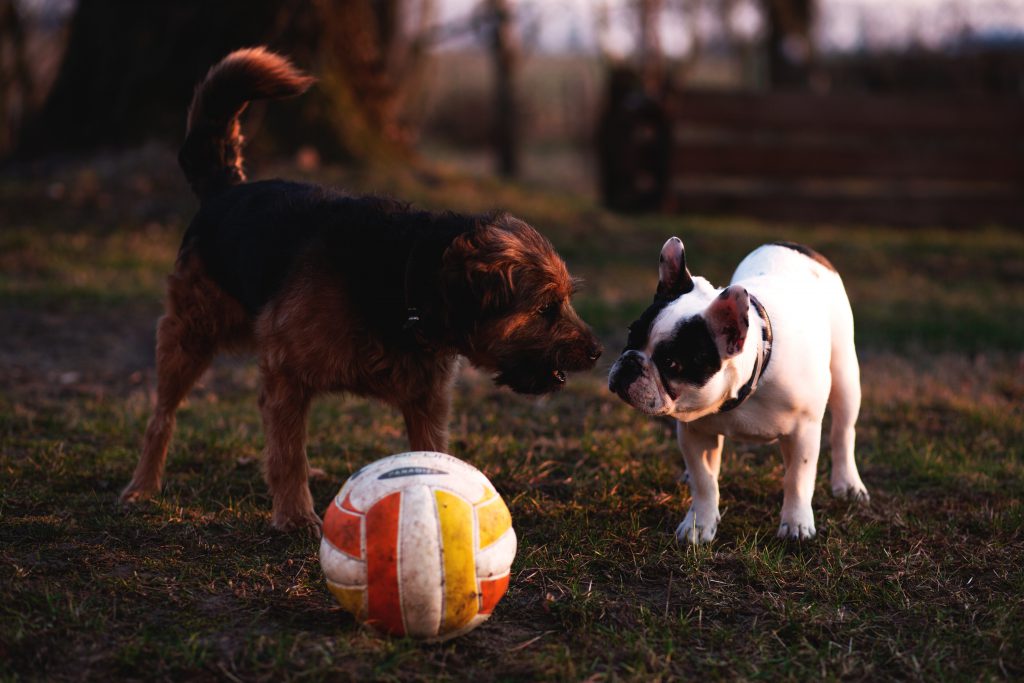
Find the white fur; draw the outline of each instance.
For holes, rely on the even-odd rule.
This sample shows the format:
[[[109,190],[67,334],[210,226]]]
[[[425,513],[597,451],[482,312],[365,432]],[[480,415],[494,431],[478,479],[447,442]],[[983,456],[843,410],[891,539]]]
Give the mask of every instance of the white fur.
[[[832,494],[867,501],[868,495],[854,462],[854,428],[860,405],[859,367],[854,346],[852,312],[840,277],[833,271],[791,248],[768,244],[755,250],[740,263],[730,284],[742,286],[762,303],[771,322],[774,339],[771,360],[755,391],[742,405],[726,413],[715,412],[747,382],[762,350],[762,322],[753,305],[748,309],[749,328],[741,353],[723,362],[722,369],[702,387],[684,384],[672,387],[679,393],[674,401],[650,358],[656,344],[670,337],[680,321],[703,312],[721,291],[702,278],[694,277],[694,288],[663,309],[652,326],[647,348],[643,350],[643,373],[628,389],[626,400],[645,413],[675,416],[680,447],[686,464],[692,498],[690,510],[675,532],[678,539],[700,544],[714,539],[720,517],[718,479],[724,437],[753,442],[779,442],[785,465],[783,504],[778,536],[797,539],[812,538],[816,533],[811,505],[819,451],[823,416],[827,404],[832,412],[831,446],[832,450]]]

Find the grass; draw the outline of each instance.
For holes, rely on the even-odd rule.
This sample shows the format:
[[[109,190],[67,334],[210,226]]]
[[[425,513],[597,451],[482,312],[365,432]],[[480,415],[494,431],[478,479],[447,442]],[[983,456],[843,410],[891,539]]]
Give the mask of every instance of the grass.
[[[7,178],[0,181],[0,429],[0,679],[450,680],[891,679],[960,680],[1020,679],[1024,674],[1024,409],[1024,297],[1024,234],[990,227],[964,232],[774,226],[749,221],[610,216],[582,200],[435,171],[400,174],[326,174],[349,187],[388,192],[426,205],[474,211],[505,205],[543,228],[587,282],[577,306],[610,346],[597,372],[572,378],[566,392],[540,400],[513,396],[470,369],[459,378],[452,426],[452,452],[484,468],[509,504],[520,540],[510,591],[489,623],[452,643],[432,646],[377,637],[357,627],[325,591],[312,539],[269,531],[269,500],[257,466],[262,440],[255,403],[256,371],[247,359],[220,360],[181,412],[162,497],[128,512],[114,503],[134,464],[152,393],[152,338],[162,285],[192,204],[181,183],[147,162],[148,192],[118,180],[144,171],[111,164],[41,181]],[[691,268],[721,284],[744,253],[763,241],[784,238],[807,242],[827,254],[844,274],[857,315],[865,394],[857,456],[873,500],[867,508],[835,501],[828,496],[825,454],[815,504],[819,537],[812,542],[786,544],[773,538],[781,499],[781,459],[773,448],[728,444],[722,474],[723,523],[712,547],[680,548],[671,537],[689,502],[679,455],[664,424],[644,418],[607,394],[603,377],[629,322],[651,297],[658,248],[671,233],[686,240]],[[353,397],[327,397],[314,404],[309,459],[329,476],[311,483],[321,510],[347,475],[366,462],[406,448],[399,415]]]

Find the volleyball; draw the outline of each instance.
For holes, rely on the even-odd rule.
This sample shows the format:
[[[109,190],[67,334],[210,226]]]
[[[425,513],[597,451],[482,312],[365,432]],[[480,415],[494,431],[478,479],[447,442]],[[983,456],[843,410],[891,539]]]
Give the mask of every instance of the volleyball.
[[[508,508],[486,476],[474,467],[450,455],[433,452],[409,452],[382,458],[360,469],[347,480],[325,513],[320,561],[329,589],[341,606],[361,622],[383,633],[429,640],[443,640],[468,632],[487,619],[507,589],[517,543]]]

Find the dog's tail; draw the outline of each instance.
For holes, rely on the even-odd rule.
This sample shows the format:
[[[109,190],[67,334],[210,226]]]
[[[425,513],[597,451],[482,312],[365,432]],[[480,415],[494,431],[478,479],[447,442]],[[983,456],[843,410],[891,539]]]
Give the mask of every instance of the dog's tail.
[[[188,181],[200,199],[245,180],[242,151],[243,137],[240,132],[239,117],[250,100],[283,98],[303,94],[315,80],[294,67],[289,60],[262,47],[236,50],[212,67],[196,89],[189,109],[186,138],[179,152],[179,163]]]

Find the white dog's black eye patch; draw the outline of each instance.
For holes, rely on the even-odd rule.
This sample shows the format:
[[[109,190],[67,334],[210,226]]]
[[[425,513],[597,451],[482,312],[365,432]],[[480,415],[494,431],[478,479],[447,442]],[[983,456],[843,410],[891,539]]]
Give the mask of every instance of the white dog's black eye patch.
[[[645,348],[647,344],[651,328],[659,314],[670,302],[668,301],[654,301],[641,315],[637,320],[630,324],[628,338],[624,351],[633,350],[641,350]]]
[[[676,327],[670,338],[657,344],[652,355],[652,359],[662,376],[666,388],[673,382],[684,382],[696,386],[702,386],[721,369],[722,363],[717,346],[705,319],[698,315],[682,321]]]

